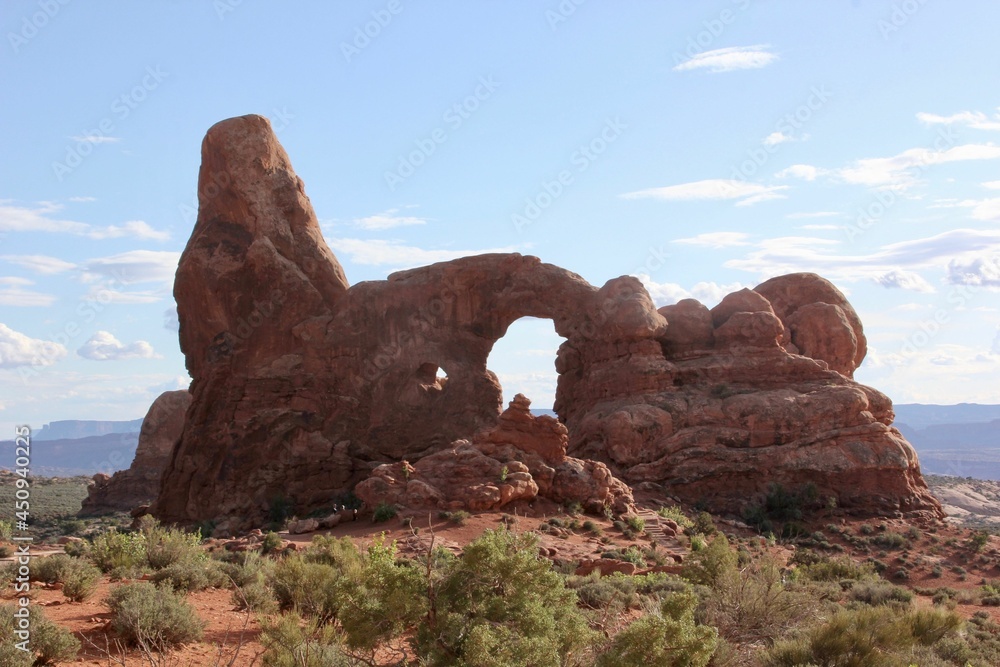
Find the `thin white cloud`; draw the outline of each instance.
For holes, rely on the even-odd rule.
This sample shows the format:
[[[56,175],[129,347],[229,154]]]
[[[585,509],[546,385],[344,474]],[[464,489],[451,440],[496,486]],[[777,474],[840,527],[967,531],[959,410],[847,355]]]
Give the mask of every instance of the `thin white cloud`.
[[[41,255],[1,255],[0,259],[23,267],[34,273],[43,274],[47,275],[61,273],[77,267],[75,264],[53,257]]]
[[[992,343],[991,350],[990,349],[991,354],[1000,355],[1000,326],[998,326],[997,331]]]
[[[4,324],[0,323],[0,368],[10,369],[25,366],[51,366],[67,354],[66,348],[60,344],[50,341],[35,339],[12,329]]]
[[[778,130],[768,135],[762,142],[766,146],[775,146],[784,143],[793,141],[796,139],[791,135]]]
[[[839,217],[843,216],[842,213],[830,211],[820,211],[818,212],[803,212],[787,214],[785,217],[789,219],[809,219],[816,218]]]
[[[980,130],[1000,130],[1000,114],[995,114],[992,118],[981,112],[975,111],[963,111],[947,116],[921,112],[916,115],[918,120],[927,125],[934,125],[938,124],[949,125],[957,124]]]
[[[98,134],[85,134],[71,137],[69,138],[79,143],[90,143],[94,144],[113,143],[121,142],[121,137],[116,137]]]
[[[384,230],[407,226],[422,225],[426,224],[426,219],[414,216],[397,215],[400,209],[392,208],[380,213],[366,217],[354,219],[354,224],[358,227],[368,230]]]
[[[160,241],[164,241],[169,240],[170,236],[168,232],[157,231],[145,222],[140,220],[128,221],[119,226],[111,225],[104,228],[95,228],[87,234],[90,238],[99,239],[130,237]]]
[[[384,266],[396,268],[410,268],[472,255],[488,253],[502,253],[517,252],[517,247],[511,247],[477,250],[432,250],[406,245],[398,241],[377,239],[373,240],[330,237],[327,240],[330,246],[336,253],[345,255],[353,264],[372,266]]]
[[[894,156],[883,158],[866,158],[857,160],[850,166],[835,170],[836,175],[844,182],[878,188],[906,189],[917,182],[917,172],[929,166],[961,161],[1000,159],[1000,146],[988,144],[967,144],[939,150],[920,148],[909,149]]]
[[[649,275],[640,273],[635,275],[644,286],[657,307],[674,304],[683,299],[694,298],[709,307],[716,305],[728,294],[749,286],[739,282],[724,284],[707,281],[698,282],[688,290],[677,283],[659,283],[651,279]]]
[[[122,284],[130,284],[142,282],[161,282],[171,284],[180,258],[180,252],[166,251],[135,250],[106,257],[90,259],[84,263],[85,279],[110,278],[118,281]]]
[[[1000,254],[1000,230],[957,229],[933,236],[890,244],[873,253],[861,255],[840,254],[832,251],[840,242],[816,237],[782,237],[761,241],[746,257],[727,261],[724,267],[755,272],[763,278],[801,271],[812,271],[836,280],[852,281],[877,278],[893,271],[935,268],[949,271],[949,280],[966,284],[989,284],[992,274],[982,258]]]
[[[986,188],[1000,190],[1000,179],[995,181],[983,182],[981,185]]]
[[[675,243],[707,247],[715,249],[748,245],[747,240],[750,235],[746,233],[738,232],[707,232],[688,238],[677,239],[673,241]]]
[[[840,225],[830,224],[807,224],[797,227],[804,230],[815,231],[821,231],[838,230],[842,228]]]
[[[2,200],[0,204],[0,232],[42,232],[72,234],[97,239],[129,237],[162,241],[169,239],[169,233],[157,231],[142,221],[129,221],[120,226],[112,225],[105,227],[98,227],[76,221],[60,219],[52,216],[64,207],[51,202],[40,202],[34,207],[12,205],[9,200]]]
[[[74,196],[67,199],[71,202],[82,203],[87,203],[97,201],[96,197],[88,196]]]
[[[43,307],[51,305],[57,298],[53,295],[38,292],[25,288],[35,283],[29,279],[18,277],[0,277],[0,305],[22,307]]]
[[[765,67],[778,59],[778,55],[770,51],[770,45],[763,44],[743,47],[728,47],[704,52],[696,55],[674,67],[673,71],[685,71],[705,69],[713,73],[719,73],[737,70],[754,69]]]
[[[826,170],[821,169],[811,165],[801,164],[794,164],[774,174],[776,178],[796,178],[808,181],[814,181],[818,176],[826,173]]]
[[[739,200],[736,205],[748,205],[771,199],[786,198],[780,191],[788,189],[788,186],[768,186],[746,182],[734,179],[709,179],[658,188],[654,188],[622,194],[621,198],[630,199],[650,198],[674,201],[707,200]]]
[[[921,276],[915,272],[895,269],[874,278],[875,282],[887,288],[894,288],[927,293],[935,292],[935,289]]]
[[[120,342],[112,333],[105,331],[97,331],[76,351],[80,356],[86,359],[98,361],[111,361],[133,359],[144,359],[161,358],[155,352],[151,344],[146,341],[139,340],[127,345]]]

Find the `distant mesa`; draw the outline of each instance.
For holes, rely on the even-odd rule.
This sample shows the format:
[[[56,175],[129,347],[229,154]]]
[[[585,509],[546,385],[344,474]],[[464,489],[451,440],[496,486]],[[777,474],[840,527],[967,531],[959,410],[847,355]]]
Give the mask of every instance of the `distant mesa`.
[[[126,421],[71,420],[54,421],[44,425],[32,433],[32,439],[36,441],[47,441],[63,439],[76,439],[120,433],[139,433],[143,419]]]
[[[772,481],[792,490],[808,486],[846,511],[867,514],[901,512],[939,519],[942,509],[928,492],[913,448],[892,425],[892,401],[851,378],[867,349],[861,321],[840,290],[816,274],[789,274],[728,296],[712,310],[691,299],[658,310],[638,279],[622,275],[597,288],[565,269],[519,254],[489,254],[439,263],[351,286],[323,238],[304,186],[264,117],[245,116],[216,123],[203,140],[198,220],[180,260],[175,282],[182,352],[193,381],[179,439],[164,463],[152,514],[169,523],[215,521],[221,534],[260,526],[276,503],[292,506],[299,516],[328,507],[354,491],[370,506],[383,501],[435,508],[516,506],[540,495],[621,510],[630,504],[630,485],[641,485],[720,512],[735,512],[764,494]],[[559,375],[554,419],[532,417],[522,396],[501,415],[501,385],[486,364],[491,349],[514,321],[525,316],[551,319],[563,341],[554,364]]]

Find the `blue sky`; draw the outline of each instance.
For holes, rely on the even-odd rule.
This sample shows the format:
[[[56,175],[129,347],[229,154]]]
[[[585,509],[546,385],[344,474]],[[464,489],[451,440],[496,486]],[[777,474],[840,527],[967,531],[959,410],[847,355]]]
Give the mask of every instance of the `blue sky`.
[[[484,251],[518,251],[566,267],[597,285],[622,274],[639,275],[660,306],[692,295],[713,306],[726,292],[790,271],[817,271],[846,291],[864,321],[872,352],[856,377],[902,402],[1000,402],[995,380],[1000,370],[1000,55],[995,43],[1000,6],[992,2],[634,2],[264,2],[91,3],[37,0],[5,2],[0,10],[0,149],[0,429],[64,419],[128,419],[142,416],[156,394],[188,384],[172,318],[172,274],[194,222],[200,143],[207,128],[223,118],[250,113],[268,115],[304,182],[327,238],[352,282],[383,278],[395,270]],[[524,390],[541,408],[552,404],[556,337],[548,321],[520,320],[494,350],[490,363],[510,393]]]

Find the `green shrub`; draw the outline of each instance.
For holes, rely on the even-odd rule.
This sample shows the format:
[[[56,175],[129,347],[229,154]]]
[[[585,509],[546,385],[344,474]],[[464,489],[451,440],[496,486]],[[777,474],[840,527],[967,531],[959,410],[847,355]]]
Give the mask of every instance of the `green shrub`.
[[[279,534],[272,531],[270,531],[265,534],[261,544],[261,552],[264,554],[268,554],[273,552],[282,547],[283,541]]]
[[[262,557],[259,552],[245,552],[242,558],[236,563],[224,563],[222,568],[233,586],[231,598],[235,606],[241,610],[246,609],[261,613],[271,613],[277,609],[277,602],[273,592],[267,585],[268,575],[273,567],[272,561]]]
[[[874,567],[870,564],[857,564],[850,557],[842,556],[835,558],[822,557],[817,561],[812,563],[798,566],[797,571],[801,577],[813,581],[828,581],[859,580],[873,578],[875,574]]]
[[[739,570],[734,567],[725,567],[715,579],[712,592],[703,602],[696,616],[700,622],[717,628],[720,635],[730,642],[741,645],[771,643],[804,620],[812,616],[818,605],[816,598],[801,592],[791,592],[783,585],[781,568],[771,557],[765,557]]]
[[[880,579],[879,580],[859,582],[852,587],[849,593],[850,600],[873,606],[879,606],[886,605],[896,607],[908,607],[913,599],[913,592]]]
[[[452,523],[463,527],[470,516],[469,512],[462,510],[456,510],[448,513],[448,520]]]
[[[239,610],[248,610],[262,614],[270,614],[277,610],[277,603],[274,594],[264,581],[254,581],[234,588],[231,595],[231,599],[235,607]]]
[[[663,600],[657,613],[650,613],[635,621],[616,635],[605,650],[599,655],[596,663],[597,667],[646,667],[653,665],[668,667],[704,667],[711,659],[717,645],[717,632],[714,628],[696,625],[693,613],[698,598],[692,593],[676,593]]]
[[[163,569],[182,561],[195,561],[201,559],[205,552],[200,546],[201,537],[200,533],[187,533],[180,530],[165,528],[153,523],[147,523],[143,527],[146,543],[146,553],[148,565],[155,570]]]
[[[969,547],[975,551],[981,551],[989,541],[989,534],[987,531],[979,530],[973,533],[969,540]]]
[[[85,540],[67,542],[63,547],[65,554],[75,558],[87,558],[90,550],[90,543]]]
[[[590,520],[585,520],[582,525],[582,529],[595,536],[601,536],[603,532],[600,526]]]
[[[684,513],[680,507],[676,506],[663,506],[658,509],[657,513],[661,518],[673,520],[681,529],[693,526],[693,522]]]
[[[691,529],[694,533],[709,536],[714,535],[717,531],[714,521],[710,513],[702,511],[698,513],[691,527]]]
[[[328,622],[336,619],[339,608],[338,571],[333,565],[316,562],[308,562],[302,554],[293,554],[276,564],[269,583],[282,610],[293,610],[303,615],[316,618],[321,622]]]
[[[113,528],[109,531],[96,536],[88,552],[88,556],[95,565],[104,573],[111,574],[113,578],[121,578],[139,576],[146,568],[147,564],[145,535],[141,533],[122,533]]]
[[[373,514],[373,522],[378,523],[387,521],[393,518],[397,515],[397,508],[390,504],[382,502],[376,507]]]
[[[576,592],[579,604],[589,609],[608,609],[613,604],[620,608],[630,608],[636,606],[639,600],[636,583],[633,577],[627,577],[623,575],[602,577],[596,572],[584,577],[578,577],[574,576],[567,579],[566,586]]]
[[[151,579],[155,584],[165,584],[176,591],[190,592],[203,590],[209,588],[219,588],[227,586],[228,580],[219,562],[206,557],[203,552],[198,556],[188,556],[153,572]]]
[[[681,576],[693,583],[713,586],[727,572],[736,568],[737,555],[730,547],[728,540],[724,534],[719,533],[705,548],[692,554],[685,563],[682,569]]]
[[[14,633],[19,628],[15,614],[19,608],[12,604],[2,604],[0,608],[0,648],[0,665],[7,667],[31,667],[35,665],[48,665],[75,660],[81,644],[72,633],[48,620],[37,605],[28,606],[30,631],[29,651],[22,651],[15,646],[21,641]]]
[[[89,598],[94,592],[101,577],[101,573],[99,569],[89,562],[78,559],[72,559],[72,563],[63,574],[62,580],[63,584],[62,591],[64,596],[74,602],[82,602]]]
[[[936,610],[902,613],[884,607],[876,608],[867,607],[854,610],[842,610],[825,623],[814,628],[801,638],[780,642],[762,656],[762,663],[767,667],[797,667],[801,665],[817,665],[871,667],[895,667],[913,664],[909,658],[915,648],[933,643],[955,632],[961,621],[953,614]]]
[[[30,560],[30,579],[48,584],[53,584],[63,581],[64,575],[72,565],[74,559],[64,554],[56,554],[51,556],[34,558]]]
[[[518,534],[501,528],[487,531],[464,549],[460,558],[444,562],[441,569],[435,571],[432,579],[433,593],[427,601],[429,608],[416,633],[415,648],[423,664],[433,667],[452,665],[561,665],[589,645],[593,636],[576,604],[576,595],[565,587],[561,576],[552,570],[550,563],[538,556],[536,537],[528,533]]]
[[[13,525],[11,521],[5,520],[0,520],[0,541],[8,541],[12,539],[13,533]]]
[[[900,549],[904,547],[908,544],[906,537],[901,534],[893,532],[886,532],[874,536],[869,540],[874,544],[889,549]]]
[[[168,589],[159,588],[147,582],[135,582],[121,585],[112,590],[105,602],[112,612],[111,625],[121,639],[129,645],[137,646],[147,651],[163,652],[185,643],[198,640],[202,636],[203,624],[191,606],[179,595]]]
[[[262,618],[260,642],[266,648],[261,660],[264,667],[353,667],[357,663],[346,656],[340,648],[336,630],[333,626],[321,623],[315,618],[303,618],[293,612],[270,619]]]
[[[614,559],[632,563],[638,567],[645,567],[646,563],[645,558],[640,550],[633,545],[625,549],[613,549],[602,553],[602,558]]]
[[[643,518],[637,515],[631,515],[626,518],[626,523],[629,528],[637,534],[643,533],[645,529],[645,522]]]

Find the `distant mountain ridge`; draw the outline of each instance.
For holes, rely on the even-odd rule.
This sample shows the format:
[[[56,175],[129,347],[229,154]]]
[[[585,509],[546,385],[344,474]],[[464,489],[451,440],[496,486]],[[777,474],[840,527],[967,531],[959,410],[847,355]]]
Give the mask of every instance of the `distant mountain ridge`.
[[[123,421],[82,420],[65,420],[53,421],[32,432],[32,441],[47,441],[69,439],[77,439],[121,433],[138,433],[141,429],[143,418],[133,420]]]
[[[896,416],[896,424],[904,424],[914,429],[922,429],[932,426],[948,424],[963,424],[992,422],[1000,419],[1000,405],[984,404],[963,403],[954,405],[912,404],[897,404],[893,406]]]

